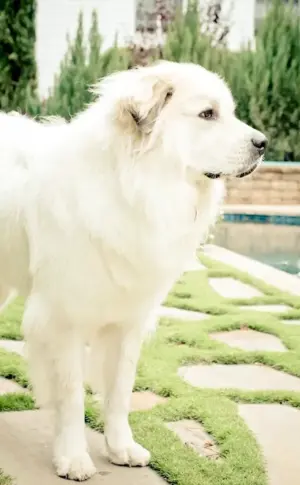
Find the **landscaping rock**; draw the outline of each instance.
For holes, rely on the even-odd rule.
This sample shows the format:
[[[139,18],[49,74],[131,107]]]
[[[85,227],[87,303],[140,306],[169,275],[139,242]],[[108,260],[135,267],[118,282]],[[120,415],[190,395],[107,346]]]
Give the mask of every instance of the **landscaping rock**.
[[[132,394],[131,405],[131,411],[134,411],[149,410],[156,406],[156,405],[165,403],[167,402],[167,398],[162,397],[155,394],[149,391],[144,391],[142,392],[135,392]]]
[[[153,408],[159,404],[163,404],[167,402],[167,398],[157,395],[150,391],[143,391],[139,392],[133,392],[131,398],[131,412],[136,411],[144,411],[149,410]],[[102,408],[103,403],[103,399],[101,395],[96,393],[97,394],[93,394],[94,401],[100,404]]]
[[[1,377],[0,378],[0,395],[15,393],[22,393],[27,392],[26,389],[25,389],[15,382],[9,379],[8,379]]]
[[[233,347],[248,351],[267,351],[284,352],[287,350],[279,338],[269,334],[248,329],[238,330],[233,331],[223,332],[214,333],[210,335],[213,339],[224,343],[232,347]]]
[[[178,436],[183,443],[192,448],[200,455],[211,459],[215,459],[219,458],[219,451],[214,442],[211,436],[206,432],[201,424],[195,421],[191,420],[180,420],[182,421],[172,422],[167,424],[167,427],[178,435]]]
[[[181,309],[170,307],[162,306],[159,310],[159,317],[163,317],[176,319],[183,320],[202,320],[208,318],[208,315],[200,312],[193,311]]]
[[[291,307],[281,304],[271,304],[269,305],[266,304],[262,305],[247,305],[238,307],[242,310],[249,311],[256,311],[274,313],[283,313],[287,311],[291,310]]]
[[[269,485],[299,485],[300,481],[300,462],[299,458],[300,440],[300,410],[287,406],[276,404],[244,404],[239,406],[239,412],[240,414],[256,437],[259,444],[262,449],[266,463],[269,481]]]
[[[236,279],[229,277],[217,277],[215,278],[209,278],[209,283],[215,292],[219,293],[222,297],[227,298],[241,298],[245,299],[249,298],[250,299],[258,296],[262,296],[262,293],[257,289]]]
[[[186,381],[195,387],[209,388],[214,389],[236,389],[256,391],[267,390],[300,391],[300,378],[298,378],[263,365],[223,365],[215,364],[213,365],[198,365],[182,367],[179,370],[179,375]]]
[[[52,436],[53,432],[51,414],[45,411],[25,411],[19,412],[0,413],[0,427],[1,431],[0,450],[0,469],[13,478],[18,485],[33,485],[37,484],[48,485],[62,485],[68,483],[55,475],[52,465]],[[164,485],[165,481],[149,468],[138,468],[120,467],[110,464],[105,456],[104,439],[102,435],[87,428],[87,435],[91,454],[98,473],[87,482],[90,485],[126,485]]]
[[[24,341],[9,340],[1,339],[0,342],[0,348],[2,348],[5,350],[12,352],[18,353],[18,354],[23,356],[24,355],[25,345]]]

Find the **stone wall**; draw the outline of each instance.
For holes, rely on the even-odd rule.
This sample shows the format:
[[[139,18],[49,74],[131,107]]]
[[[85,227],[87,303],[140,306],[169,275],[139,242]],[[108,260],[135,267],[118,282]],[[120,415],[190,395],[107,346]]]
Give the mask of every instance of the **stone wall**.
[[[263,165],[251,175],[242,179],[229,179],[227,182],[227,195],[226,204],[246,204],[269,205],[295,205],[300,204],[300,163],[294,163],[267,163]]]

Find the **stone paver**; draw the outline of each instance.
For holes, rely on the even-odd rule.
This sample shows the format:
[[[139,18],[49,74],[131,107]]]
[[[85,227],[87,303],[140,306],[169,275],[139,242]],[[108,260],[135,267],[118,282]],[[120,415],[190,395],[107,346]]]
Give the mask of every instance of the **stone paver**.
[[[0,348],[13,352],[18,353],[18,354],[24,356],[25,344],[23,341],[10,340],[0,339]]]
[[[153,408],[159,404],[164,404],[169,400],[150,391],[142,391],[140,392],[133,392],[131,398],[131,411],[140,411],[149,410]],[[93,396],[94,400],[102,405],[103,401],[101,394],[94,394]]]
[[[37,484],[50,485],[62,485],[68,483],[55,475],[51,462],[52,432],[51,413],[44,411],[25,411],[19,412],[0,413],[0,427],[1,431],[0,448],[0,467],[7,474],[13,477],[18,485],[33,485]],[[118,484],[127,485],[162,485],[166,482],[149,468],[132,468],[115,466],[109,463],[105,457],[104,444],[104,439],[102,435],[87,428],[87,434],[90,451],[98,473],[87,482],[90,485],[114,485]]]
[[[192,448],[200,455],[211,459],[215,459],[219,458],[219,451],[215,444],[210,435],[206,432],[201,424],[195,421],[191,420],[182,420],[175,422],[167,423],[167,427],[177,434],[183,443]]]
[[[204,252],[211,258],[226,264],[232,266],[266,282],[267,283],[278,288],[283,291],[286,291],[294,295],[300,295],[300,278],[294,275],[291,275],[280,270],[245,256],[215,245],[209,244],[205,246]]]
[[[239,412],[242,417],[255,435],[258,442],[262,449],[266,463],[269,480],[269,485],[299,485],[300,481],[300,462],[299,458],[300,440],[300,411],[294,408],[277,404],[244,404],[239,406]]]
[[[15,393],[22,393],[27,392],[26,389],[25,389],[15,382],[9,379],[6,379],[2,377],[0,377],[0,395]]]
[[[268,304],[263,304],[261,305],[247,305],[238,307],[242,310],[249,311],[256,311],[274,313],[283,313],[292,309],[288,306],[283,304],[274,304],[266,305]]]
[[[266,366],[258,365],[223,365],[215,364],[213,365],[198,365],[182,367],[179,370],[179,375],[186,381],[195,387],[209,388],[214,389],[236,389],[257,391],[264,390],[300,391],[300,378],[284,373]]]
[[[161,306],[158,312],[158,316],[161,317],[171,318],[183,320],[202,320],[208,318],[208,315],[200,312],[193,311],[175,308],[171,307]]]
[[[155,394],[149,391],[144,391],[142,392],[135,392],[132,394],[131,405],[131,411],[134,411],[149,410],[156,406],[156,405],[165,403],[167,402],[167,398],[162,397]]]
[[[210,334],[211,338],[218,341],[222,342],[232,347],[239,348],[243,350],[250,351],[268,351],[285,352],[287,349],[283,344],[280,339],[275,336],[266,333],[250,330],[252,329],[242,329],[244,330],[239,330],[224,332],[219,332]]]
[[[300,320],[292,319],[283,319],[285,320],[281,320],[281,323],[288,325],[300,325]]]
[[[262,293],[257,289],[234,278],[230,277],[215,277],[213,278],[209,278],[209,283],[212,288],[224,298],[237,298],[250,299],[258,296],[262,296]]]

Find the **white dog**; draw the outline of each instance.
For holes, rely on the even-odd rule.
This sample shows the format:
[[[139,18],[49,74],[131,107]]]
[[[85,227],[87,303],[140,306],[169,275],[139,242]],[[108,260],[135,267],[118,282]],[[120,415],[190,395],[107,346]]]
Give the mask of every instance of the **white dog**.
[[[115,74],[102,81],[97,88],[99,99],[69,123],[40,124],[21,116],[0,114],[0,306],[4,306],[15,290],[27,299],[23,322],[32,380],[38,403],[54,405],[56,418],[54,453],[54,463],[58,476],[84,481],[96,472],[87,450],[84,423],[83,350],[85,342],[90,344],[90,365],[95,383],[101,390],[104,402],[105,436],[109,460],[118,465],[143,466],[149,463],[150,453],[134,441],[128,421],[130,401],[141,345],[146,334],[155,327],[157,310],[175,281],[183,271],[218,214],[223,193],[220,175],[241,177],[253,171],[261,160],[266,144],[266,137],[235,118],[233,99],[226,84],[216,75],[196,65],[164,62],[148,67]]]

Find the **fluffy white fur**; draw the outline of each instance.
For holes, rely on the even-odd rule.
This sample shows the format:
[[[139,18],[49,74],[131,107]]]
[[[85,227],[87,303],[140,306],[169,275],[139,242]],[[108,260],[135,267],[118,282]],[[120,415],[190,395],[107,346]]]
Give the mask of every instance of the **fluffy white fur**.
[[[219,77],[198,66],[188,64],[160,63],[153,66],[116,74],[102,81],[96,89],[99,94],[97,101],[69,123],[38,123],[21,116],[0,114],[0,309],[17,292],[27,299],[23,323],[32,380],[38,403],[54,405],[56,420],[55,425],[54,462],[57,474],[71,479],[84,480],[96,472],[88,454],[84,426],[83,350],[86,343],[90,345],[89,357],[95,386],[103,395],[106,443],[109,459],[119,465],[143,466],[149,463],[150,453],[134,441],[128,421],[130,401],[141,345],[146,334],[155,328],[157,309],[216,219],[223,194],[223,183],[204,176],[222,173],[233,176],[253,170],[260,160],[261,152],[253,144],[253,139],[262,139],[262,135],[240,121],[234,116],[234,105],[229,89]],[[212,119],[205,119],[201,113],[213,110]]]

